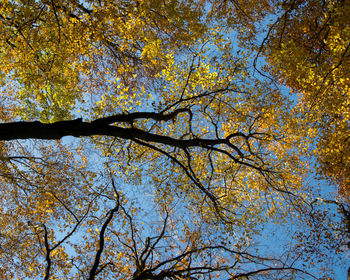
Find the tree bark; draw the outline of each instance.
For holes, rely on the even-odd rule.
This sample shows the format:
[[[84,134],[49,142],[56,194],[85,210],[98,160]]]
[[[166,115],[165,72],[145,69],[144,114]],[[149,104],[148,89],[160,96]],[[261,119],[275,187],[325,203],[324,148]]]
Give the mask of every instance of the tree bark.
[[[148,142],[158,143],[181,148],[186,148],[198,146],[205,147],[223,144],[231,145],[228,138],[220,139],[203,139],[199,138],[187,139],[178,139],[167,136],[155,134],[133,127],[127,128],[109,124],[109,121],[103,118],[90,122],[85,122],[80,119],[71,120],[52,123],[42,123],[38,121],[28,122],[20,122],[0,123],[0,140],[33,139],[46,139],[48,140],[59,139],[65,136],[81,137],[88,136],[111,136],[131,140],[136,139]],[[126,122],[125,117],[121,122]]]

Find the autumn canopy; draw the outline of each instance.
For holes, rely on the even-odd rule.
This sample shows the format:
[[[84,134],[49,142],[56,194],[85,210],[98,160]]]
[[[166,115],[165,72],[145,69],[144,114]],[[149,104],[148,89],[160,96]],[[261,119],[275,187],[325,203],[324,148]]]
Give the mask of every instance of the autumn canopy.
[[[132,280],[259,279],[344,279],[348,266],[350,217],[350,1],[334,0],[229,0],[137,0],[133,1],[101,0],[2,0],[0,8],[0,279],[128,279]]]

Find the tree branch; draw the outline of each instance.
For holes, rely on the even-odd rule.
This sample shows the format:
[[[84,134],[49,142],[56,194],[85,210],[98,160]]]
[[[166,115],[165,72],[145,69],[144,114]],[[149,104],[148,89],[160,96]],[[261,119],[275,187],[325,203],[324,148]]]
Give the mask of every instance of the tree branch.
[[[89,136],[112,136],[129,140],[137,139],[147,142],[151,142],[184,149],[191,147],[208,147],[216,145],[224,144],[238,152],[239,149],[230,142],[230,138],[235,136],[240,137],[240,133],[231,134],[229,138],[219,139],[204,139],[200,138],[184,139],[178,139],[163,135],[154,134],[134,127],[128,128],[121,127],[109,124],[119,122],[127,122],[142,118],[147,118],[160,121],[164,121],[174,119],[178,113],[189,110],[187,109],[177,110],[170,114],[160,114],[148,112],[141,113],[133,113],[125,115],[116,115],[109,117],[101,118],[91,122],[84,122],[81,118],[73,120],[55,122],[48,124],[37,121],[31,122],[13,122],[0,124],[0,140],[35,139],[45,139],[47,140],[60,139],[66,136],[80,137]]]
[[[102,253],[104,249],[105,236],[105,232],[109,224],[112,220],[115,213],[118,212],[120,204],[118,199],[117,204],[114,208],[109,211],[107,218],[102,227],[99,236],[99,247],[96,253],[94,262],[92,267],[89,273],[89,277],[88,280],[94,280],[96,276],[100,271],[98,268],[100,264],[100,261]]]

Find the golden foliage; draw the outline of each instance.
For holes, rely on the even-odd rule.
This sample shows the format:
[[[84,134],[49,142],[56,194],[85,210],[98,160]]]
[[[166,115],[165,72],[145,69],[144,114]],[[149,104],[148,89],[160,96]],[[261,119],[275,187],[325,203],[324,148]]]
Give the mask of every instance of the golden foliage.
[[[280,273],[287,279],[309,279],[309,270],[298,263],[298,258],[313,268],[311,256],[318,255],[318,263],[326,261],[328,252],[341,254],[345,247],[340,217],[325,208],[330,204],[347,213],[342,203],[321,198],[310,179],[315,169],[318,174],[338,184],[345,201],[349,194],[349,53],[349,20],[345,11],[350,11],[347,1],[178,1],[174,0],[102,1],[87,0],[25,1],[8,0],[0,2],[0,91],[0,140],[17,139],[0,143],[0,226],[0,278],[7,279],[163,279],[271,279]],[[268,252],[255,244],[265,232],[285,225],[289,249],[282,252]],[[263,77],[257,63],[259,56],[264,56]],[[292,94],[283,92],[286,84]],[[327,270],[316,277],[328,276]],[[259,45],[262,34],[266,36]]]

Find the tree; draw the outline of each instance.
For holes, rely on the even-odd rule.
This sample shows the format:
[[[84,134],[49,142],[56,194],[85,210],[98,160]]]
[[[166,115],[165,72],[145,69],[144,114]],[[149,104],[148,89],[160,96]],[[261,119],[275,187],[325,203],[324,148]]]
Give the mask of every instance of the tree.
[[[254,26],[268,14],[281,8],[265,2],[232,3],[203,1],[66,1],[4,1],[0,7],[2,93],[0,134],[1,146],[1,249],[2,268],[0,274],[5,279],[25,278],[66,279],[268,279],[276,277],[286,279],[315,278],[327,275],[326,269],[317,274],[303,265],[304,261],[312,267],[317,262],[319,267],[327,254],[344,250],[343,234],[347,232],[336,213],[326,208],[333,204],[348,213],[345,205],[315,198],[318,194],[307,182],[311,172],[308,159],[304,158],[307,143],[314,138],[303,126],[295,111],[295,102],[280,90],[280,86],[265,78],[255,76],[252,57],[257,54],[282,59],[283,55],[269,53],[265,44],[258,50],[248,44],[259,30]],[[273,227],[273,223],[289,226],[290,243],[288,249],[273,253],[254,245]],[[270,71],[274,73],[275,62],[271,59]],[[237,50],[236,39],[241,41],[241,48]],[[251,27],[251,32],[243,32],[243,27]],[[283,4],[288,13],[292,5]],[[227,15],[227,23],[223,22],[222,15]],[[281,22],[280,17],[271,30]],[[266,42],[274,43],[268,35]],[[252,21],[251,16],[261,14]]]
[[[264,54],[268,62],[267,68],[272,75],[282,83],[289,87],[292,92],[301,94],[301,101],[298,107],[305,126],[309,123],[309,129],[306,133],[308,138],[315,139],[312,153],[318,158],[318,174],[338,184],[340,192],[348,202],[349,192],[349,165],[350,159],[349,150],[349,97],[348,93],[349,81],[348,77],[349,69],[349,20],[346,15],[350,7],[348,1],[293,1],[283,1],[275,7],[274,12],[278,11],[279,17],[275,17],[274,22],[270,25],[266,36],[258,49],[259,54]]]

